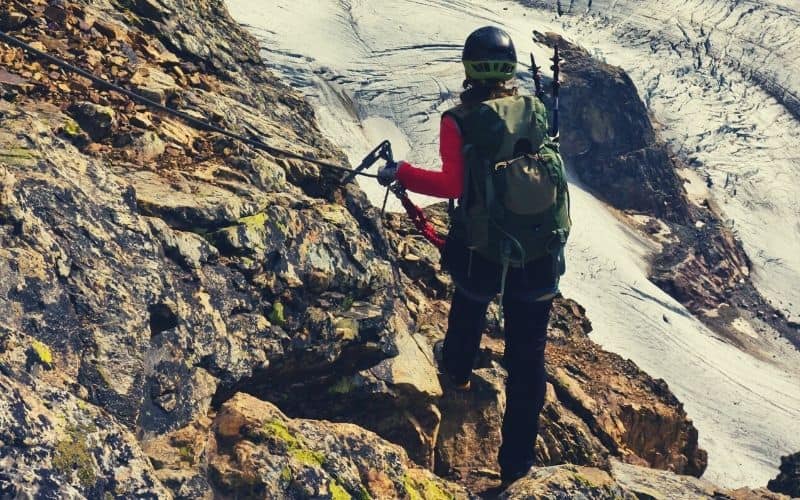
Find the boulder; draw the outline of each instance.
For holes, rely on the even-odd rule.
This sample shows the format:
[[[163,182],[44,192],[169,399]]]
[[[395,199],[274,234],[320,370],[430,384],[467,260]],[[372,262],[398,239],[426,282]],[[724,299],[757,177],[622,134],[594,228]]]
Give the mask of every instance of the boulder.
[[[173,77],[158,69],[154,68],[141,68],[134,73],[130,79],[130,83],[139,94],[151,100],[163,105],[169,99],[178,94],[181,90]]]
[[[467,491],[461,486],[441,479],[414,464],[401,447],[386,442],[375,434],[352,424],[289,418],[273,405],[239,392],[222,405],[213,421],[201,421],[143,446],[156,465],[157,474],[175,490],[187,489],[202,467],[208,467],[210,482],[201,496],[229,495],[257,499],[279,494],[282,498],[396,498],[400,499],[435,498],[469,498]]]
[[[534,37],[539,43],[550,45],[558,43],[562,58],[563,88],[561,97],[563,108],[562,123],[569,123],[561,132],[561,149],[569,168],[590,188],[617,208],[632,209],[677,222],[685,222],[689,215],[686,194],[666,145],[658,141],[646,108],[639,96],[637,88],[624,70],[595,59],[584,49],[553,33],[542,34],[535,31]]]
[[[112,131],[116,124],[116,113],[111,107],[98,105],[90,102],[80,102],[69,107],[69,111],[72,116],[86,133],[95,141],[99,141],[110,137]]]
[[[639,497],[616,482],[610,473],[596,468],[567,465],[561,465],[534,469],[526,476],[514,483],[498,497],[502,500],[565,499],[574,499],[597,500],[614,499],[635,500]]]
[[[142,452],[134,435],[106,412],[69,393],[32,377],[25,381],[16,380],[0,372],[0,391],[3,395],[0,407],[0,496],[7,498],[101,498],[110,496],[171,498],[169,491],[159,482],[149,461]]]
[[[614,461],[611,472],[595,468],[575,466],[571,464],[532,469],[528,474],[511,485],[498,497],[503,500],[564,499],[606,500],[617,499],[633,500],[640,499],[662,500],[691,498],[695,499],[766,500],[789,500],[784,496],[775,494],[765,490],[752,490],[744,488],[736,490],[727,490],[700,479],[618,462]]]
[[[772,493],[764,489],[755,489],[743,488],[732,490],[721,488],[705,480],[685,475],[678,475],[665,471],[659,471],[616,461],[612,461],[612,473],[615,480],[621,487],[633,493],[637,498],[670,499],[696,498],[742,500],[789,500],[785,496]]]
[[[503,414],[505,410],[504,370],[496,366],[476,370],[473,374],[470,391],[447,391],[438,404],[442,417],[435,449],[435,471],[442,476],[468,477],[470,475],[479,475],[488,471],[497,471],[497,455],[502,441],[500,433]]]
[[[782,493],[794,497],[800,497],[800,453],[793,454],[781,457],[780,472],[776,478],[769,481],[767,488],[773,492]]]

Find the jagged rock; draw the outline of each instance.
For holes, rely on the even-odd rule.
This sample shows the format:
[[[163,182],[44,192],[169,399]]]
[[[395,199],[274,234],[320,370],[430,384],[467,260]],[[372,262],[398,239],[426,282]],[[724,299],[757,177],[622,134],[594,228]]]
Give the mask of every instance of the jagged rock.
[[[637,496],[615,482],[614,478],[607,472],[600,469],[570,465],[561,465],[534,469],[526,476],[513,484],[498,497],[503,500],[542,499],[583,499],[590,500],[613,499],[636,500]]]
[[[779,493],[783,493],[793,497],[800,497],[800,453],[793,454],[781,457],[780,474],[774,479],[769,481],[768,486],[769,490]]]
[[[109,137],[116,122],[116,115],[113,109],[106,106],[102,106],[88,102],[82,102],[70,106],[69,111],[80,126],[93,140],[98,141]]]
[[[707,481],[690,476],[678,475],[663,471],[659,471],[623,463],[613,460],[613,478],[621,487],[633,493],[637,499],[675,499],[698,498],[740,500],[779,500],[787,498],[762,489],[753,490],[745,488],[734,490],[723,489]]]
[[[438,478],[428,471],[418,468],[410,461],[402,448],[384,441],[375,434],[351,424],[288,418],[274,405],[240,393],[223,404],[210,427],[208,421],[202,421],[151,442],[146,442],[144,446],[156,466],[158,476],[176,492],[185,489],[205,463],[210,470],[210,489],[200,492],[207,497],[213,494],[252,498],[262,498],[277,494],[284,498],[396,498],[401,499],[432,498],[469,498],[468,493],[461,487]]]
[[[706,481],[689,476],[684,476],[614,461],[612,471],[606,471],[595,468],[576,466],[572,464],[533,469],[523,478],[515,482],[498,497],[503,500],[542,499],[571,499],[575,498],[603,500],[620,499],[631,500],[642,499],[659,500],[692,498],[696,499],[759,500],[789,500],[784,496],[774,494],[762,489],[752,490],[744,488],[736,490],[728,490],[720,488]]]
[[[205,239],[195,233],[174,230],[167,225],[162,219],[156,218],[150,218],[148,221],[154,231],[160,238],[166,253],[185,267],[193,269],[201,269],[203,265],[216,260],[219,256],[219,251],[214,247]]]
[[[361,354],[353,359],[354,354],[345,355],[347,363],[336,367],[327,373],[319,373],[311,380],[302,380],[284,373],[277,377],[261,376],[268,383],[246,384],[247,390],[276,402],[293,414],[355,423],[375,432],[392,442],[401,444],[416,463],[426,467],[432,467],[441,414],[434,402],[442,393],[431,361],[432,355],[429,348],[419,336],[399,330],[393,344],[394,356],[378,362]],[[365,316],[362,306],[355,302],[349,311],[342,312],[338,324],[347,324],[353,321],[374,323],[376,316]],[[354,374],[349,373],[352,364],[366,367]],[[360,327],[353,330],[361,332]]]
[[[588,52],[553,33],[543,34],[535,32],[535,40],[550,45],[558,43],[563,60],[562,69],[564,77],[562,98],[564,111],[563,122],[570,124],[561,131],[562,152],[571,169],[591,188],[618,208],[638,210],[678,222],[687,221],[688,211],[684,190],[666,146],[658,143],[646,109],[633,82],[624,70],[601,62],[591,56]]]
[[[233,224],[243,217],[251,215],[268,203],[264,194],[249,186],[242,186],[244,196],[231,196],[230,190],[196,179],[186,178],[180,182],[166,183],[160,175],[154,172],[142,170],[136,171],[120,172],[134,188],[138,207],[146,215],[162,218],[170,227],[186,231],[205,231]]]
[[[583,420],[612,454],[632,463],[666,469],[681,474],[701,475],[707,466],[707,453],[699,448],[697,430],[687,416],[683,406],[671,392],[663,380],[653,380],[631,361],[601,349],[589,339],[590,326],[581,307],[571,300],[555,304],[546,357],[549,379],[563,404]]]
[[[445,393],[438,406],[442,414],[442,421],[436,443],[436,456],[435,471],[442,476],[447,476],[457,474],[463,477],[484,470],[497,470],[497,455],[502,441],[500,433],[502,419],[505,408],[505,394],[504,390],[505,374],[501,368],[495,366],[476,370],[473,374],[470,392],[450,391]]]
[[[25,14],[15,11],[4,11],[0,16],[0,28],[4,31],[11,31],[19,29],[27,23],[29,19]]]
[[[593,432],[587,423],[574,413],[558,398],[552,384],[548,384],[544,408],[540,415],[540,431],[536,447],[536,460],[538,465],[554,465],[566,463],[595,467],[607,470],[609,466],[608,460],[609,452],[602,442]]]
[[[143,68],[135,72],[130,78],[130,82],[139,94],[147,98],[160,104],[164,104],[167,100],[178,94],[181,90],[174,78],[160,70],[153,68]]]
[[[4,498],[101,498],[109,496],[170,498],[170,494],[157,479],[149,462],[140,449],[134,436],[104,411],[64,391],[32,378],[22,382],[0,373],[0,444],[0,495]]]
[[[166,145],[157,134],[151,131],[148,131],[135,137],[131,143],[131,147],[134,152],[134,158],[138,161],[144,164],[148,164],[163,155],[166,149]]]
[[[176,499],[210,499],[215,498],[213,488],[202,468],[208,452],[215,442],[211,430],[212,419],[206,416],[200,416],[186,427],[158,436],[143,440],[141,445],[144,452],[152,464],[157,478],[168,488],[172,491]]]

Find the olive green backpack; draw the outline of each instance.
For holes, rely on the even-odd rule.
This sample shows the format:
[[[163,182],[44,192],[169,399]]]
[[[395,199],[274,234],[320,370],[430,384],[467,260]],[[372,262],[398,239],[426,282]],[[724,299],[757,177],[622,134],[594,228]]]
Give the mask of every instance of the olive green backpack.
[[[489,260],[504,266],[503,288],[508,267],[518,267],[549,254],[563,261],[563,251],[571,226],[569,198],[565,169],[557,144],[549,139],[546,109],[538,98],[531,96],[509,96],[470,106],[462,105],[447,112],[459,125],[464,142],[465,184],[459,206],[453,215],[451,235],[465,242],[469,248]],[[564,269],[555,273],[557,278]]]

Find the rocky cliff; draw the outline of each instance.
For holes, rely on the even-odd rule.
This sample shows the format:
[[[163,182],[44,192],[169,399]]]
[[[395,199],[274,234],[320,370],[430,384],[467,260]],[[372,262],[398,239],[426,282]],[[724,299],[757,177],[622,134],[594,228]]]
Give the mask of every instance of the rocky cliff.
[[[308,163],[277,158],[141,106],[0,43],[0,387],[0,493],[4,496],[68,497],[465,498],[496,484],[497,422],[504,407],[499,339],[486,338],[473,392],[465,398],[441,391],[430,347],[443,333],[449,282],[439,271],[436,250],[412,234],[406,222],[393,217],[386,232],[358,187],[337,185],[338,175]],[[261,67],[257,44],[233,23],[218,0],[51,1],[0,0],[0,27],[39,48],[186,113],[296,152],[341,163],[344,157],[323,138],[305,101]],[[629,361],[603,351],[587,337],[591,325],[579,305],[562,298],[552,321],[549,354],[550,386],[538,458],[559,476],[577,477],[560,463],[576,463],[607,482],[617,475],[609,460],[700,476],[705,467],[705,453],[697,447],[697,431],[664,382],[651,379]],[[638,473],[662,486],[691,480],[637,468]]]
[[[579,180],[621,212],[623,217],[662,250],[653,258],[650,274],[651,280],[716,330],[741,347],[747,348],[751,341],[734,327],[738,318],[757,324],[767,323],[800,349],[800,330],[756,290],[750,278],[751,262],[706,186],[707,180],[702,180],[670,150],[653,123],[635,85],[623,69],[599,61],[582,48],[555,34],[535,33],[534,37],[539,43],[550,45],[558,44],[563,54],[563,121],[571,125],[564,130],[561,141],[563,153]]]
[[[794,454],[782,457],[780,468],[780,472],[777,477],[768,483],[768,488],[772,491],[786,494],[792,497],[800,497],[800,452]]]

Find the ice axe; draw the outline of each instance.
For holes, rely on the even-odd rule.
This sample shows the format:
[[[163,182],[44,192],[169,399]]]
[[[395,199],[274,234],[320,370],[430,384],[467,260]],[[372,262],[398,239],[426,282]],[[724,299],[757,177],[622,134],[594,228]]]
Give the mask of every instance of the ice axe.
[[[377,146],[377,147],[367,154],[357,168],[348,173],[341,181],[342,184],[347,184],[353,180],[359,174],[373,165],[379,160],[383,159],[387,162],[393,161],[393,155],[391,145],[388,140],[385,140]]]
[[[386,187],[381,213],[381,219],[385,214],[388,198],[390,192],[399,199],[415,227],[427,240],[440,249],[444,248],[445,238],[438,234],[433,226],[428,220],[422,209],[416,206],[409,198],[405,188],[397,181]],[[390,163],[394,162],[393,154],[390,142],[385,140],[368,154],[364,158],[356,169],[342,179],[343,185],[351,182],[355,176],[374,165],[379,159]]]

